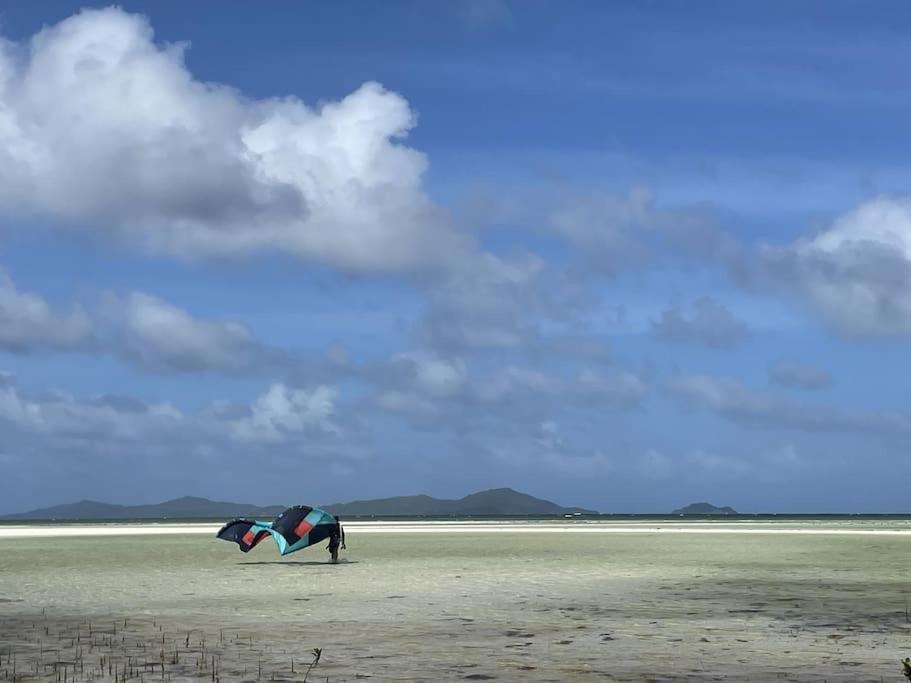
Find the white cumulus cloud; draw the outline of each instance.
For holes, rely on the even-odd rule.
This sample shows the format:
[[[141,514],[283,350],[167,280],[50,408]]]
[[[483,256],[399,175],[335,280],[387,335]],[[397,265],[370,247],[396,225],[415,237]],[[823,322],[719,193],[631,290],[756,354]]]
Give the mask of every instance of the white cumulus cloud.
[[[54,223],[180,258],[228,257],[277,250],[353,272],[412,271],[440,267],[465,251],[467,243],[446,226],[446,220],[421,187],[428,160],[402,142],[417,120],[404,98],[370,82],[341,100],[312,107],[293,97],[252,100],[226,86],[199,81],[186,69],[183,44],[159,45],[146,18],[110,8],[81,12],[34,35],[26,44],[0,43],[0,212],[36,214],[56,219]]]
[[[466,383],[466,365],[461,359],[452,359],[444,358],[428,352],[410,352],[400,354],[393,359],[393,364],[405,370],[413,387],[420,392],[436,398],[444,398],[454,396],[460,392]]]
[[[131,397],[110,395],[82,399],[62,392],[33,393],[19,387],[13,376],[0,374],[0,437],[7,436],[4,427],[50,439],[59,444],[77,441],[102,450],[109,445],[126,442],[138,442],[153,448],[185,448],[242,442],[249,445],[290,445],[304,449],[298,437],[322,435],[337,436],[341,430],[334,422],[337,394],[334,388],[322,384],[310,390],[292,388],[280,383],[274,384],[247,405],[235,405],[220,401],[197,413],[183,412],[169,403],[149,404]]]
[[[88,315],[79,307],[67,313],[55,312],[43,297],[35,293],[19,290],[8,276],[0,269],[0,351],[25,352],[41,348],[56,349],[82,348],[91,342],[92,330]]]
[[[804,239],[784,247],[763,246],[759,251],[760,264],[769,285],[798,297],[832,330],[846,337],[859,338],[906,337],[911,335],[911,200],[881,197],[870,201],[835,220],[829,228],[810,239]]]
[[[321,385],[311,391],[290,388],[282,384],[275,384],[265,393],[256,399],[251,406],[249,415],[237,420],[232,426],[232,433],[238,440],[268,443],[280,443],[309,432],[335,433],[339,430],[332,421],[337,393],[333,388]]]
[[[114,350],[128,359],[151,370],[180,372],[211,371],[232,373],[245,371],[265,362],[276,353],[260,343],[247,325],[239,321],[202,319],[179,307],[147,294],[134,292],[121,299],[112,298],[107,305],[108,313],[116,326],[115,339],[112,343]]]
[[[694,302],[689,316],[680,307],[673,307],[663,311],[660,317],[652,322],[652,330],[656,337],[663,341],[675,343],[696,343],[718,349],[729,349],[737,347],[749,336],[749,330],[746,324],[735,316],[722,304],[711,297],[702,297]]]

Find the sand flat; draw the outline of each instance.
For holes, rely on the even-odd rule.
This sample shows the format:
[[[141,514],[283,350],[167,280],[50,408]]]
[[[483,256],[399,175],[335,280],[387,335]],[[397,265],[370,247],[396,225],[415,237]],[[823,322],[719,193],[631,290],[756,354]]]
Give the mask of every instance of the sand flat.
[[[214,665],[221,680],[303,680],[302,666],[314,646],[324,650],[313,680],[553,680],[899,681],[899,659],[911,655],[911,625],[904,600],[911,595],[907,566],[911,542],[901,534],[848,533],[657,533],[626,523],[638,533],[570,533],[560,537],[524,523],[455,524],[475,530],[444,534],[441,524],[411,524],[412,532],[384,531],[402,524],[350,524],[347,564],[328,566],[325,548],[312,548],[282,559],[269,543],[245,555],[229,544],[199,535],[213,525],[189,525],[196,533],[176,533],[183,525],[128,525],[142,529],[168,527],[167,534],[75,536],[0,538],[0,682],[14,652],[21,680],[54,680],[55,670],[68,667],[69,680],[114,680],[99,668],[102,656],[113,672],[143,670],[133,680],[211,680]]]

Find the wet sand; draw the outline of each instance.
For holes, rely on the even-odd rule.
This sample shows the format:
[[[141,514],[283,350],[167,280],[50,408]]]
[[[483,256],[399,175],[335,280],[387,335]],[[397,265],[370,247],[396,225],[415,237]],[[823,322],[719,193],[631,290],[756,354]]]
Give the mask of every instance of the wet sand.
[[[730,525],[614,524],[611,529],[555,536],[554,527],[591,528],[580,523],[421,524],[345,524],[351,538],[346,563],[330,566],[324,548],[309,549],[281,560],[270,544],[245,555],[229,544],[206,538],[218,525],[65,526],[53,527],[0,526],[0,680],[37,680],[132,680],[303,680],[314,647],[323,653],[309,680],[602,680],[899,681],[901,657],[911,656],[911,618],[906,610],[911,584],[907,571],[911,541],[904,528],[872,528],[868,525],[754,525],[738,530]]]

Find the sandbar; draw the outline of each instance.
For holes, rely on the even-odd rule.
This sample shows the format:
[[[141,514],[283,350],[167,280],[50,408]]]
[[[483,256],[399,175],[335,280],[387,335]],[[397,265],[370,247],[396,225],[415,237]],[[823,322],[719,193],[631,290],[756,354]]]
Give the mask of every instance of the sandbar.
[[[911,528],[871,528],[867,526],[803,526],[796,524],[761,523],[757,524],[684,522],[619,524],[607,522],[577,523],[499,522],[479,521],[463,522],[430,521],[426,522],[404,521],[381,522],[356,521],[343,523],[347,531],[359,534],[448,534],[459,533],[482,534],[724,534],[751,535],[839,535],[862,536],[911,536]],[[0,539],[115,536],[180,535],[215,535],[221,525],[210,523],[154,523],[0,524]]]

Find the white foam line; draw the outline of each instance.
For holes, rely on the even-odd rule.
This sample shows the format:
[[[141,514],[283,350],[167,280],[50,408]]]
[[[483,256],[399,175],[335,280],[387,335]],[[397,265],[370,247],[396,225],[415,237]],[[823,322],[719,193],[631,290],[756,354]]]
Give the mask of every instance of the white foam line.
[[[619,526],[604,524],[491,524],[453,523],[444,524],[404,523],[361,523],[354,522],[344,524],[349,533],[362,534],[433,534],[462,533],[479,534],[502,533],[525,534],[724,534],[757,535],[840,535],[863,536],[911,536],[911,529],[778,528],[772,527],[733,527],[686,525],[643,525]],[[40,525],[28,526],[22,525],[0,526],[0,539],[19,539],[65,537],[186,535],[215,535],[220,525],[202,524],[112,524],[108,525]]]

